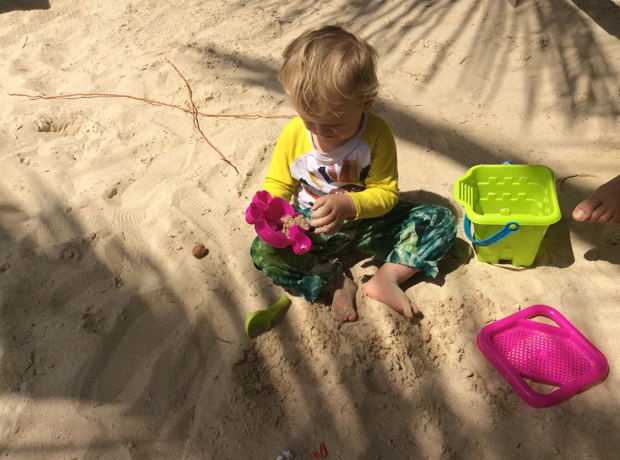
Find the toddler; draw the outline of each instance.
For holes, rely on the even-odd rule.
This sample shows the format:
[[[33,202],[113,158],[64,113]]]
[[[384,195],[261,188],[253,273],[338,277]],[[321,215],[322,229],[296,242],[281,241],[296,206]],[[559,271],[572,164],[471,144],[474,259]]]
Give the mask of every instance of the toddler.
[[[339,255],[357,250],[385,263],[363,287],[365,293],[408,318],[420,312],[399,285],[419,271],[434,277],[437,273],[437,262],[454,242],[457,227],[455,218],[448,210],[439,206],[399,202],[396,146],[392,131],[385,121],[370,111],[379,91],[376,70],[377,53],[369,44],[338,26],[326,26],[306,32],[289,44],[283,53],[284,61],[279,73],[279,78],[299,115],[285,127],[277,142],[263,187],[270,194],[287,200],[294,199],[294,207],[306,217],[313,228],[307,234],[313,243],[307,253],[297,256],[290,247],[279,249],[270,246],[257,237],[252,244],[251,253],[254,264],[277,283],[296,290],[311,303],[328,284],[333,286],[332,312],[335,321],[356,321],[355,298],[358,287],[355,282],[343,274]]]

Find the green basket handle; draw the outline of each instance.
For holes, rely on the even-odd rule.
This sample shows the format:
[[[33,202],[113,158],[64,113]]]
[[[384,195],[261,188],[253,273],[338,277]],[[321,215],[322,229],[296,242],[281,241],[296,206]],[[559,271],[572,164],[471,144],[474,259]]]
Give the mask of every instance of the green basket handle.
[[[464,224],[464,228],[465,234],[470,241],[475,244],[481,246],[488,246],[493,244],[501,240],[512,233],[516,232],[519,228],[519,224],[516,222],[509,222],[505,225],[503,229],[498,232],[494,235],[483,240],[475,241],[471,233],[471,222],[465,213],[463,224]]]

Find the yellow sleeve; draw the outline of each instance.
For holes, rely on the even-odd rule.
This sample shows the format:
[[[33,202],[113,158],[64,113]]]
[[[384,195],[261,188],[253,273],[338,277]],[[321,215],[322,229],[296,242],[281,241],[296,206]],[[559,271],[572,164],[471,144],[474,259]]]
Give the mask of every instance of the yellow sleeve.
[[[371,162],[369,171],[365,181],[366,187],[365,191],[349,194],[355,202],[357,213],[355,220],[365,218],[377,217],[386,214],[395,206],[399,199],[397,158],[396,145],[391,129],[385,121],[373,113],[369,113],[369,123],[361,139],[371,150]]]
[[[269,192],[272,196],[276,196],[282,198],[288,202],[294,194],[298,181],[291,176],[290,166],[295,160],[299,156],[311,148],[302,120],[298,117],[288,123],[282,132],[276,144],[268,171],[263,184],[263,189]]]

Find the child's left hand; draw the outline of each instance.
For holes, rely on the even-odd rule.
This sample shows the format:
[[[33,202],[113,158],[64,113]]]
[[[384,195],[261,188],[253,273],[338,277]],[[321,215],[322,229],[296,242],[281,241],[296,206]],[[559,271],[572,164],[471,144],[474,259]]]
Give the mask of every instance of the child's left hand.
[[[330,195],[324,195],[316,200],[312,208],[313,213],[309,216],[313,219],[310,223],[315,229],[315,233],[324,233],[327,235],[332,235],[338,232],[342,224],[345,220],[355,218],[357,212],[355,203],[351,197],[347,194],[339,195],[334,194]]]

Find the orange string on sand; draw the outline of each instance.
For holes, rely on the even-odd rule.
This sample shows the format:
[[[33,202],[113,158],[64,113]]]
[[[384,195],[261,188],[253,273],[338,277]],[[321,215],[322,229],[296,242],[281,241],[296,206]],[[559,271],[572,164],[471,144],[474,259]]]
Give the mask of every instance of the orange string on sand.
[[[238,175],[238,170],[207,138],[201,129],[198,120],[196,112],[197,112],[196,107],[193,101],[192,92],[191,88],[189,84],[185,78],[177,68],[176,66],[169,61],[167,61],[175,70],[178,74],[183,80],[186,86],[188,91],[188,95],[191,108],[192,119],[195,127],[209,146],[211,146],[221,157],[224,161],[234,168]]]
[[[117,98],[126,98],[181,110],[187,113],[193,113],[192,110],[159,101],[136,97],[135,96],[109,93],[80,93],[51,96],[34,95],[15,93],[8,93],[9,96],[22,97],[26,97],[35,100],[68,99],[91,98],[104,98],[108,97]],[[269,115],[251,114],[247,115],[239,114],[210,114],[197,111],[197,115],[214,118],[226,118],[257,119],[261,118],[270,119],[291,119],[296,116],[290,115]]]
[[[79,93],[51,96],[34,95],[14,93],[9,93],[8,96],[25,97],[34,100],[42,99],[46,100],[59,99],[91,98],[100,97],[108,97],[125,98],[173,108],[192,114],[193,122],[195,127],[209,146],[215,150],[221,157],[221,158],[238,172],[237,168],[209,141],[199,126],[198,115],[217,118],[233,118],[250,119],[265,118],[269,119],[284,118],[290,119],[295,117],[290,115],[271,116],[254,114],[250,115],[224,114],[210,114],[198,112],[193,101],[191,88],[188,82],[175,65],[167,61],[174,69],[183,80],[187,88],[191,110],[178,106],[154,100],[127,95],[117,94],[93,93]]]

